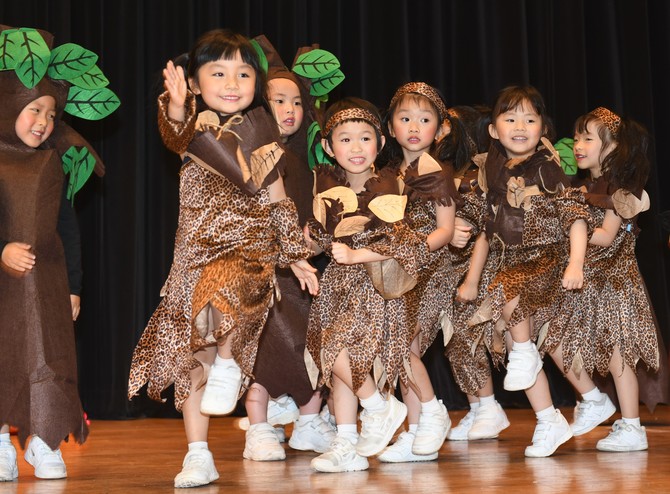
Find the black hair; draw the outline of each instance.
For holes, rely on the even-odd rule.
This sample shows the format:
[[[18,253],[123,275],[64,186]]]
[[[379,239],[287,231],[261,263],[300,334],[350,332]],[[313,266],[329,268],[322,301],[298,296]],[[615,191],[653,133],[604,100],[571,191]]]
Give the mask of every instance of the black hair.
[[[491,121],[491,109],[484,105],[460,105],[452,107],[448,110],[448,119],[451,126],[451,131],[438,144],[436,151],[437,158],[444,162],[451,162],[456,177],[468,170],[474,155],[487,151],[490,143],[490,136],[487,128]]]

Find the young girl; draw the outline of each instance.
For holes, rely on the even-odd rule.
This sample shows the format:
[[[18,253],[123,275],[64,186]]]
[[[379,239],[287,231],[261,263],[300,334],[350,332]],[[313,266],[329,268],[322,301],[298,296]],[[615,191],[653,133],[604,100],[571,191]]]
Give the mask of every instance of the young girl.
[[[583,281],[582,271],[587,239],[586,209],[570,194],[569,183],[546,137],[551,133],[543,99],[537,90],[531,87],[511,86],[501,91],[493,109],[489,131],[493,140],[486,159],[483,178],[488,189],[487,197],[489,218],[486,224],[486,234],[492,254],[498,258],[498,269],[488,287],[489,297],[480,307],[480,312],[488,312],[493,322],[503,321],[511,337],[512,343],[504,386],[506,390],[525,390],[538,421],[531,445],[526,448],[524,455],[534,457],[549,456],[573,435],[566,420],[552,404],[547,378],[542,369],[542,360],[532,340],[558,308],[564,290],[580,289]],[[564,259],[568,258],[566,236],[569,235],[569,262],[563,273]]]
[[[447,118],[447,108],[437,90],[424,82],[411,82],[400,87],[392,98],[386,118],[391,140],[388,144],[397,149],[397,158],[391,161],[384,169],[392,169],[402,178],[408,198],[407,221],[412,228],[426,237],[431,254],[429,262],[420,269],[416,286],[403,297],[407,313],[405,336],[408,350],[406,356],[412,374],[401,371],[401,389],[404,403],[408,406],[409,431],[402,433],[394,444],[386,449],[379,457],[380,461],[390,462],[434,460],[450,428],[450,420],[445,406],[436,397],[427,371],[421,357],[433,342],[440,328],[440,319],[444,311],[448,311],[451,304],[444,283],[450,277],[451,267],[447,245],[454,233],[455,202],[458,197],[450,167],[441,165],[428,155],[444,132],[443,124]]]
[[[333,392],[337,434],[328,452],[312,460],[311,465],[316,471],[339,472],[368,469],[367,457],[381,452],[406,417],[406,407],[390,393],[385,400],[378,389],[393,388],[400,369],[405,348],[399,324],[403,306],[400,296],[416,279],[417,267],[423,264],[428,254],[424,236],[417,235],[402,222],[405,204],[395,173],[376,172],[374,162],[384,143],[379,114],[372,104],[356,98],[347,98],[331,106],[327,111],[322,143],[326,152],[336,160],[338,166],[321,165],[315,169],[315,218],[307,223],[314,247],[325,250],[332,259],[321,277],[320,294],[312,302],[307,341],[308,358],[320,372],[319,384],[329,386]],[[357,431],[358,399],[362,405],[360,438]]]
[[[509,424],[506,414],[495,398],[489,358],[493,356],[496,365],[503,365],[502,353],[496,352],[495,347],[501,345],[501,340],[487,341],[482,335],[496,335],[486,324],[472,325],[470,319],[487,295],[487,287],[495,271],[495,259],[488,255],[488,245],[483,231],[486,208],[486,195],[479,183],[480,173],[479,164],[483,164],[490,141],[488,131],[491,109],[487,107],[457,106],[448,109],[450,131],[440,143],[438,152],[440,157],[454,162],[456,179],[464,204],[456,211],[456,224],[458,228],[467,228],[472,235],[471,239],[463,249],[449,245],[453,275],[458,286],[454,293],[453,315],[451,321],[454,330],[445,352],[455,380],[461,390],[466,393],[470,409],[457,426],[449,430],[448,440],[472,440],[496,438]]]
[[[647,156],[648,136],[646,130],[636,122],[622,118],[605,108],[600,107],[576,119],[573,150],[579,169],[589,171],[590,177],[585,196],[596,227],[589,240],[585,268],[585,285],[581,293],[568,297],[557,317],[552,322],[542,349],[551,353],[572,384],[582,393],[582,399],[575,409],[574,434],[587,432],[611,416],[616,410],[608,396],[600,392],[590,378],[594,371],[604,376],[612,373],[623,417],[615,422],[609,436],[597,442],[597,449],[605,451],[630,451],[645,450],[648,446],[645,428],[640,425],[638,379],[635,370],[640,359],[653,371],[659,368],[659,343],[649,301],[635,256],[635,244],[638,233],[637,215],[649,207],[648,196],[643,189],[649,174],[650,165]]]
[[[196,42],[188,56],[186,74],[169,61],[164,72],[166,92],[159,97],[159,126],[164,141],[171,150],[184,154],[184,162],[180,174],[180,213],[172,268],[162,291],[163,299],[152,316],[134,352],[129,381],[129,397],[133,397],[146,382],[149,396],[160,401],[162,390],[175,383],[175,405],[183,414],[189,450],[184,460],[182,472],[175,477],[175,487],[189,487],[207,484],[219,478],[207,443],[209,413],[228,413],[234,409],[243,379],[252,375],[259,337],[273,299],[275,266],[290,266],[301,281],[301,286],[316,294],[317,284],[313,269],[305,259],[312,253],[306,247],[299,227],[294,203],[285,196],[278,161],[281,156],[275,121],[260,103],[265,90],[263,73],[255,50],[247,38],[227,30],[215,30],[204,34]],[[196,114],[196,98],[205,111]],[[206,390],[201,386],[207,380]]]

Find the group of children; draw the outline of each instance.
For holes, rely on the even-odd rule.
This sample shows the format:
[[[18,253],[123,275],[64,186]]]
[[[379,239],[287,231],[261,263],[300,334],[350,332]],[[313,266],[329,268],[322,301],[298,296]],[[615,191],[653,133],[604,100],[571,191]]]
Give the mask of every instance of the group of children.
[[[597,449],[616,452],[647,449],[646,434],[639,421],[636,367],[639,359],[655,370],[659,365],[659,348],[651,311],[634,255],[637,214],[649,206],[643,187],[648,176],[647,133],[637,124],[601,107],[576,120],[573,156],[589,176],[579,185],[565,175],[552,143],[553,131],[541,94],[530,86],[503,88],[492,108],[462,106],[448,108],[438,89],[420,81],[400,86],[384,112],[366,100],[348,96],[323,108],[317,87],[342,78],[332,55],[312,47],[300,50],[333,64],[311,79],[295,63],[289,70],[264,36],[252,40],[228,30],[213,30],[200,37],[188,54],[168,63],[163,73],[166,91],[159,97],[158,125],[165,145],[181,157],[179,217],[172,268],[161,292],[162,298],[134,351],[127,392],[132,399],[146,384],[149,396],[159,401],[165,388],[175,385],[175,407],[183,413],[188,449],[174,487],[195,487],[213,482],[219,476],[207,444],[209,416],[230,414],[243,395],[248,415],[244,458],[257,461],[284,460],[283,431],[269,422],[286,394],[299,405],[289,447],[321,453],[310,462],[316,472],[342,472],[368,469],[370,456],[384,462],[434,461],[444,441],[495,438],[510,424],[492,392],[491,364],[506,367],[505,390],[525,391],[538,420],[526,457],[547,457],[573,436],[590,431],[616,412],[611,400],[592,381],[593,372],[613,374],[623,415]],[[441,333],[457,384],[467,394],[471,409],[454,429],[445,406],[437,397],[421,357]],[[549,353],[581,396],[571,425],[553,405],[541,359]],[[309,261],[324,254],[331,260],[319,271]],[[405,420],[409,426],[389,445]]]

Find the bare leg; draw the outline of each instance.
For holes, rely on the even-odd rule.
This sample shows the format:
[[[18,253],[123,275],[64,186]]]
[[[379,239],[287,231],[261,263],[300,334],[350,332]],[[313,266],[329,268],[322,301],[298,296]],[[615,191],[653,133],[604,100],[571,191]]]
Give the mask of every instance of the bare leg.
[[[586,372],[581,372],[579,378],[571,368],[565,376],[578,393],[582,395],[595,389],[596,385]],[[560,370],[563,371],[562,342],[551,355],[550,355]]]
[[[614,350],[610,364],[609,369],[613,377],[620,405],[622,417],[627,418],[635,418],[639,417],[639,386],[636,374],[629,366],[623,363],[623,359],[617,345]]]
[[[341,381],[351,390],[353,391],[353,384],[348,353],[346,349],[343,349],[336,359],[333,368],[333,377],[337,377]],[[368,373],[364,382],[356,393],[354,395],[360,399],[365,399],[370,397],[378,390],[372,378]],[[337,416],[337,402],[336,404],[336,418]]]
[[[200,403],[204,390],[204,386],[196,390],[196,387],[203,377],[203,368],[199,366],[191,371],[190,375],[191,381],[191,388],[189,396],[185,401],[182,408],[183,417],[187,441],[189,443],[202,441],[206,442],[208,437],[209,416],[205,415],[200,412]],[[208,347],[195,353],[194,356],[203,363],[212,364],[215,356],[215,347]]]
[[[320,412],[322,404],[322,398],[320,392],[316,391],[312,396],[312,398],[305,404],[299,407],[300,415],[308,415],[317,414]]]
[[[267,411],[269,400],[269,394],[266,388],[260,384],[254,382],[247,391],[245,406],[249,420],[250,425],[267,422]]]
[[[537,376],[536,383],[525,391],[531,405],[532,409],[536,412],[547,409],[553,405],[546,375],[542,369]]]
[[[333,387],[331,393],[333,400],[334,409],[337,425],[348,424],[357,424],[358,416],[358,399],[351,389],[349,385],[335,375],[334,374],[332,379]]]

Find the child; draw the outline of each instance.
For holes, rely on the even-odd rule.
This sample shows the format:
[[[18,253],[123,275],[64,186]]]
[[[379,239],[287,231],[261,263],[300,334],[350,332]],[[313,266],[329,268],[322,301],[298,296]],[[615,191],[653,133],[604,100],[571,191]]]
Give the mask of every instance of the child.
[[[305,259],[310,255],[298,225],[295,204],[285,196],[280,174],[281,150],[273,139],[278,138],[276,122],[260,103],[265,91],[264,78],[256,51],[247,38],[227,30],[213,30],[198,38],[187,58],[187,79],[182,69],[169,61],[164,72],[166,92],[159,97],[159,128],[167,147],[185,156],[180,175],[180,212],[172,269],[162,291],[163,298],[150,320],[134,352],[129,382],[129,398],[135,395],[147,381],[149,397],[159,400],[161,391],[175,382],[175,407],[183,412],[189,451],[184,460],[182,472],[175,477],[175,487],[190,487],[207,484],[217,479],[218,475],[207,442],[209,414],[231,412],[235,407],[243,381],[252,375],[258,341],[273,299],[275,265],[290,266],[305,287],[315,294],[318,286],[313,269]],[[201,107],[207,109],[196,116],[196,95]]]
[[[276,276],[281,295],[271,309],[259,345],[254,372],[255,380],[247,392],[245,404],[249,422],[243,457],[258,461],[283,460],[286,454],[275,431],[268,419],[269,396],[279,397],[287,392],[300,407],[289,442],[292,449],[311,450],[321,453],[327,451],[335,434],[333,428],[319,416],[322,400],[320,392],[314,392],[305,366],[304,350],[310,304],[310,298],[300,287],[290,270],[278,268]],[[296,203],[300,224],[304,225],[311,214],[313,177],[307,162],[307,130],[311,123],[319,120],[314,97],[310,95],[311,80],[300,76],[286,67],[274,48],[264,35],[254,38],[267,60],[267,98],[279,127],[287,164],[284,179],[287,195]],[[274,408],[287,412],[288,408],[279,405],[290,402],[283,399],[274,402]],[[297,56],[310,52],[312,48],[302,48]]]
[[[469,322],[477,307],[486,297],[488,284],[494,274],[495,258],[488,256],[488,247],[483,230],[486,207],[486,195],[479,183],[480,169],[478,164],[483,164],[490,141],[488,130],[491,109],[487,107],[461,106],[448,108],[450,131],[439,144],[439,157],[454,162],[456,179],[464,204],[456,212],[456,228],[465,228],[472,234],[471,241],[463,248],[449,246],[454,277],[458,286],[454,293],[453,316],[451,320],[453,334],[447,345],[445,353],[450,364],[454,378],[460,389],[466,393],[470,409],[457,426],[449,430],[448,440],[472,440],[496,438],[509,424],[506,414],[495,398],[489,358],[494,357],[496,366],[503,364],[502,353],[494,351],[501,344],[501,340],[488,341],[481,335],[498,335],[484,324],[473,325]]]
[[[71,435],[80,444],[86,440],[88,432],[78,392],[73,320],[77,319],[80,307],[81,273],[78,226],[71,200],[77,188],[64,181],[63,167],[71,163],[73,153],[83,157],[102,174],[102,163],[86,141],[61,120],[64,111],[69,90],[80,90],[71,80],[88,72],[90,65],[78,74],[68,74],[65,80],[54,80],[45,74],[28,81],[11,68],[0,73],[0,243],[0,347],[4,350],[0,368],[0,481],[12,481],[18,477],[16,451],[10,440],[9,425],[17,426],[20,445],[25,448],[24,459],[34,467],[35,477],[42,479],[67,478],[67,470],[59,448],[61,441]],[[28,43],[47,60],[62,47],[52,48],[53,36],[49,33],[27,28],[15,29],[0,25],[0,40],[7,59],[19,59],[19,44]],[[39,74],[39,68],[22,66],[22,73]],[[104,116],[117,108],[117,104],[99,115]],[[77,167],[76,174],[84,172]]]
[[[384,400],[378,389],[394,387],[406,347],[398,329],[403,306],[400,296],[416,280],[417,266],[427,259],[425,238],[414,233],[401,221],[404,215],[404,203],[395,174],[375,171],[375,160],[385,141],[377,109],[367,101],[347,97],[327,109],[322,143],[326,152],[337,161],[337,166],[321,165],[315,169],[315,218],[308,222],[313,248],[325,250],[332,259],[323,273],[319,296],[314,299],[310,313],[306,357],[320,373],[319,384],[329,386],[333,393],[337,435],[328,452],[312,460],[312,469],[324,472],[364,471],[369,466],[367,458],[382,451],[406,417],[406,407],[391,394]],[[358,399],[362,405],[360,438],[357,431]],[[381,276],[381,268],[390,279]]]
[[[424,82],[410,82],[398,88],[391,101],[386,118],[391,139],[389,145],[397,149],[397,158],[388,164],[404,181],[405,192],[408,196],[407,221],[412,228],[426,236],[431,253],[429,262],[420,269],[416,286],[402,297],[408,311],[404,337],[407,343],[406,363],[401,372],[401,391],[408,410],[409,431],[402,433],[394,444],[386,449],[378,458],[385,462],[424,461],[434,460],[448,433],[450,421],[446,407],[436,397],[427,371],[421,357],[433,342],[440,328],[440,319],[451,304],[444,285],[451,272],[449,252],[445,246],[453,237],[457,195],[451,169],[448,165],[441,165],[428,155],[444,132],[443,122],[447,119],[447,108],[437,90]],[[411,368],[411,375],[405,372],[406,365]]]
[[[597,449],[604,451],[644,451],[648,446],[645,428],[640,425],[638,381],[636,367],[639,359],[656,372],[659,367],[659,343],[650,305],[635,256],[635,242],[638,234],[637,215],[649,207],[648,196],[643,189],[649,174],[650,165],[647,157],[648,135],[645,129],[634,121],[622,118],[605,108],[600,107],[576,119],[573,152],[580,170],[588,170],[590,177],[585,197],[597,226],[589,240],[585,268],[585,285],[581,293],[569,297],[558,315],[552,322],[542,349],[551,353],[572,384],[583,394],[576,408],[573,429],[576,435],[588,432],[614,414],[616,409],[607,395],[600,392],[590,378],[594,371],[604,376],[612,373],[623,417],[616,421],[609,436],[597,442]]]
[[[495,104],[489,129],[492,141],[484,167],[484,179],[487,186],[488,218],[486,225],[486,237],[493,255],[499,259],[497,272],[488,286],[489,297],[480,307],[480,312],[488,312],[493,322],[504,321],[512,342],[504,385],[506,391],[524,390],[538,419],[531,446],[526,447],[525,455],[531,457],[548,457],[573,435],[566,420],[552,404],[547,378],[542,369],[542,360],[531,338],[537,338],[537,329],[544,325],[559,306],[563,291],[582,288],[587,229],[585,207],[569,194],[569,183],[546,136],[550,135],[550,126],[542,96],[534,87],[510,86],[501,91]],[[569,232],[569,262],[563,274],[564,259],[568,258],[566,236]],[[535,323],[531,329],[531,317]]]

